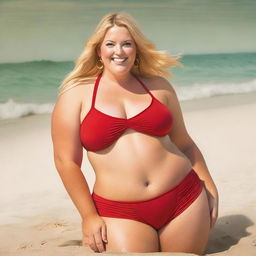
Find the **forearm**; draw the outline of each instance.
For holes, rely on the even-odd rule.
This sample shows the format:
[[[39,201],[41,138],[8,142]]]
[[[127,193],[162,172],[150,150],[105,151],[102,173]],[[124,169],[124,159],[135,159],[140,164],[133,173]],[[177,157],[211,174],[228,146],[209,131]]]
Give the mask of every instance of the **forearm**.
[[[191,161],[193,168],[196,172],[201,180],[203,180],[205,187],[210,194],[216,198],[218,198],[218,191],[216,186],[212,178],[208,169],[204,158],[201,152],[195,143],[193,143],[190,147],[186,148],[183,152],[189,159]]]
[[[83,219],[91,215],[97,214],[97,210],[96,209],[90,193],[89,187],[85,178],[81,170],[78,165],[71,161],[68,162],[56,161],[56,167],[64,185],[70,197],[78,210],[80,214]]]

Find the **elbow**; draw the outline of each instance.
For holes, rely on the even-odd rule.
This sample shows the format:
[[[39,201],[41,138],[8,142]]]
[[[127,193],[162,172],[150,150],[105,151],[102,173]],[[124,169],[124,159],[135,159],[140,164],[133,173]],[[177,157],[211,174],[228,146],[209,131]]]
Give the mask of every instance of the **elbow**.
[[[179,144],[181,144],[180,147],[180,151],[184,152],[183,153],[192,149],[197,148],[197,146],[190,136],[188,136],[186,140],[182,141],[184,142]]]
[[[59,164],[65,161],[65,158],[61,155],[54,153],[54,160],[55,164]]]
[[[83,159],[75,159],[68,157],[67,157],[60,155],[55,155],[54,153],[54,162],[56,167],[58,171],[62,170],[63,168],[67,168],[71,167],[71,168],[75,166],[81,168],[82,160]]]
[[[67,166],[67,161],[63,158],[59,156],[54,156],[54,163],[56,168],[58,172],[62,172],[61,171],[65,166]]]
[[[193,140],[189,140],[189,142],[181,148],[181,151],[185,154],[187,152],[192,150],[193,151],[195,149],[197,149],[197,146]]]

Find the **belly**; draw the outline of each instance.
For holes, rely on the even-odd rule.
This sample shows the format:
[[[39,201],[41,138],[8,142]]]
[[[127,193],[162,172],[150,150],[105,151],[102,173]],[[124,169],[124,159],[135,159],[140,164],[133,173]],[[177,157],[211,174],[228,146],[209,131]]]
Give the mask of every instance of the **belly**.
[[[170,189],[179,183],[188,173],[192,167],[191,163],[187,157],[172,143],[168,136],[160,137],[149,136],[140,133],[131,134],[130,139],[128,136],[121,138],[109,149],[103,150],[106,152],[88,152],[88,158],[91,163],[96,175],[96,181],[94,185],[94,192],[99,195],[112,200],[123,201],[129,201],[146,200],[159,195]]]

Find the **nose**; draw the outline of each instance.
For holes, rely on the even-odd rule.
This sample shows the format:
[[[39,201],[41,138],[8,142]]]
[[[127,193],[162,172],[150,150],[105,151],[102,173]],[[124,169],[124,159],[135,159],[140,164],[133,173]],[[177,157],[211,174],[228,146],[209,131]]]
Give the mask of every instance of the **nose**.
[[[115,47],[115,52],[118,54],[122,53],[123,49],[122,49],[121,45],[118,45],[118,43]]]

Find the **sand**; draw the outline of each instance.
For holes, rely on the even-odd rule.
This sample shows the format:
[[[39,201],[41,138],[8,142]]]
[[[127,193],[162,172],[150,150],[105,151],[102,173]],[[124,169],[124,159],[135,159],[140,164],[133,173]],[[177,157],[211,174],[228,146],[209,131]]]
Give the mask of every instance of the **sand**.
[[[17,255],[21,256],[26,255],[96,255],[90,249],[81,246],[80,216],[68,196],[62,184],[54,165],[50,128],[50,115],[46,114],[0,121],[0,158],[1,162],[0,191],[1,212],[0,217],[0,256]],[[207,99],[181,102],[184,117],[187,128],[191,136],[201,150],[217,186],[220,194],[220,204],[219,219],[211,233],[207,247],[206,254],[211,256],[224,255],[234,256],[241,255],[251,256],[256,255],[256,192],[255,188],[256,172],[256,93],[227,96],[220,96]],[[84,160],[82,169],[91,189],[95,180],[93,172],[84,152]],[[146,255],[191,255],[180,253],[147,253]],[[127,255],[144,255],[133,253],[127,253]],[[101,255],[111,255],[111,253],[101,253]]]

